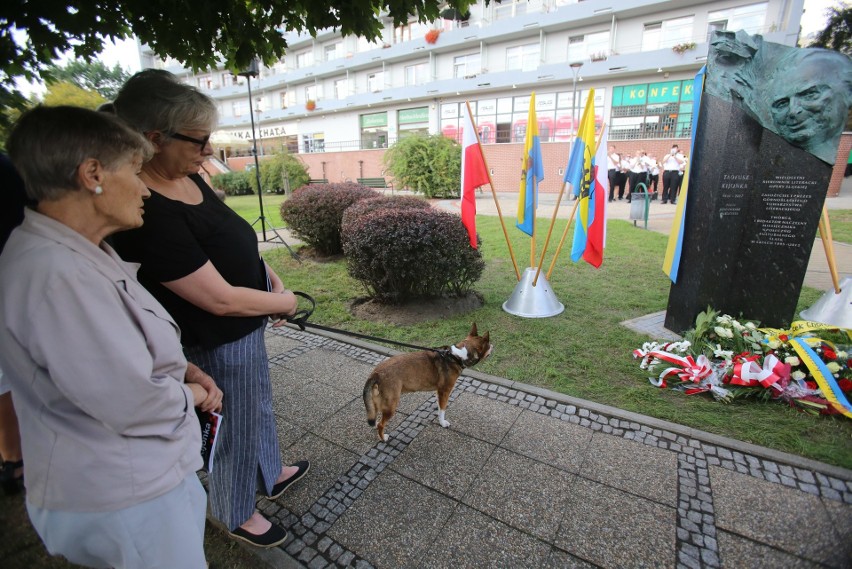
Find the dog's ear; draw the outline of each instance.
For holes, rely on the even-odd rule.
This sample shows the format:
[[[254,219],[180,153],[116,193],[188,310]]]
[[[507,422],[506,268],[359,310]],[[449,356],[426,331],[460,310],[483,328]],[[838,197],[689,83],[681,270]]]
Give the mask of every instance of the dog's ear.
[[[490,344],[490,331],[488,331],[484,334],[483,339],[486,344]]]
[[[470,330],[469,336],[476,336],[478,335],[477,330],[477,326],[475,322],[472,325],[471,332]]]

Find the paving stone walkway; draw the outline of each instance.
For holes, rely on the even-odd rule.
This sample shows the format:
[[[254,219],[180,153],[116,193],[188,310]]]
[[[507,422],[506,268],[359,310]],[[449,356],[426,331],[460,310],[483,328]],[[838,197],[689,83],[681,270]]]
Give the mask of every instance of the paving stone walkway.
[[[366,422],[360,391],[372,367],[394,351],[334,335],[320,335],[284,327],[266,333],[284,460],[310,459],[314,465],[308,477],[275,501],[260,499],[258,508],[292,532],[279,551],[264,554],[263,562],[276,567],[678,567],[821,567],[852,567],[852,471],[847,470],[468,370],[456,386],[447,414],[452,427],[443,430],[436,422],[434,394],[406,394],[389,428],[390,441],[381,443]]]

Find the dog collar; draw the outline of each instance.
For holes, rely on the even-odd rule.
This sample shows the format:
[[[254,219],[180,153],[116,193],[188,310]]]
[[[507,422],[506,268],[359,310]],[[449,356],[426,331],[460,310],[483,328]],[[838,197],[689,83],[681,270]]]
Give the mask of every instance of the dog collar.
[[[436,351],[440,356],[455,363],[464,369],[466,367],[463,360],[454,354],[452,352],[449,348],[445,349],[440,349]]]

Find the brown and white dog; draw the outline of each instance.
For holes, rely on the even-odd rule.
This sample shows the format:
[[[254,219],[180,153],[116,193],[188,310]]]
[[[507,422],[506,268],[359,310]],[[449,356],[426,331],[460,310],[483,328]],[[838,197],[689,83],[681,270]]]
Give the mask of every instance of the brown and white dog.
[[[449,397],[459,376],[464,368],[473,366],[490,355],[493,347],[489,340],[489,332],[479,337],[475,322],[468,336],[457,344],[440,348],[396,355],[379,364],[372,372],[363,389],[363,398],[367,414],[367,421],[370,426],[375,426],[380,440],[387,441],[389,436],[384,433],[384,428],[396,411],[402,393],[436,390],[438,399],[438,420],[442,427],[449,427],[450,423],[444,418]],[[382,415],[377,423],[376,419],[378,414]]]

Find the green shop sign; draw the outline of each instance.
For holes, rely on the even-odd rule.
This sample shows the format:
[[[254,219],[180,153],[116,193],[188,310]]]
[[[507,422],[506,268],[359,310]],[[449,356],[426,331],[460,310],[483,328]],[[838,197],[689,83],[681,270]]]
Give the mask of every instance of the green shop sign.
[[[623,106],[668,103],[683,101],[691,101],[693,97],[693,83],[691,79],[682,81],[672,81],[644,84],[639,84],[614,87],[613,92],[613,106]]]
[[[380,112],[382,113],[377,113],[361,115],[360,120],[362,128],[369,128],[374,127],[387,126],[387,112]]]
[[[422,123],[427,122],[429,118],[428,107],[417,108],[400,110],[398,113],[398,124]]]

